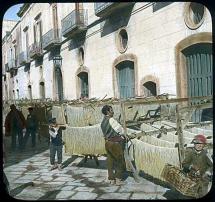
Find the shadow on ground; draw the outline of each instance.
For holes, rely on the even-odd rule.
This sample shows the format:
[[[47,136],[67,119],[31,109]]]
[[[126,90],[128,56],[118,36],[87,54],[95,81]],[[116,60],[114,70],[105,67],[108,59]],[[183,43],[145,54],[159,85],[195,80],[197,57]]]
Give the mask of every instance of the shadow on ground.
[[[90,168],[103,169],[107,169],[107,165],[106,160],[95,160],[93,157],[92,159],[90,158],[85,159],[83,156],[83,160],[82,160],[75,166],[80,167]]]
[[[52,191],[48,191],[46,194],[36,200],[52,200],[56,199],[56,197],[61,190],[54,190]]]
[[[29,138],[28,142],[24,151],[20,151],[16,149],[15,151],[12,151],[10,146],[11,138],[12,137],[5,137],[4,140],[5,144],[6,158],[5,167],[7,167],[15,164],[20,162],[24,160],[32,157],[37,154],[41,153],[49,149],[48,141],[47,138],[43,137],[39,140],[37,140],[36,147],[34,148],[31,147],[31,138]]]
[[[10,195],[13,197],[17,195],[22,192],[25,188],[29,186],[33,186],[33,182],[30,182],[23,184],[19,186],[14,189],[13,188],[10,192]]]

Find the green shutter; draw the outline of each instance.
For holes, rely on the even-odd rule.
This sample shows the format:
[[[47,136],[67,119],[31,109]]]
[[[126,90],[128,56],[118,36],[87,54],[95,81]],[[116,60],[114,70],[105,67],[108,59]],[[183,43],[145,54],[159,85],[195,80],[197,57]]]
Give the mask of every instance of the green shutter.
[[[120,98],[125,98],[134,97],[135,93],[134,95],[134,71],[133,62],[128,61],[124,61],[118,65],[117,74],[118,85],[120,94]]]
[[[194,45],[189,47],[184,50],[183,52],[186,58],[188,85],[188,97],[205,96],[211,96],[212,94],[212,88],[213,84],[212,75],[212,48],[211,44],[196,44]],[[202,115],[202,114],[204,110],[196,110],[192,118],[192,121],[198,122],[202,120],[203,120]]]

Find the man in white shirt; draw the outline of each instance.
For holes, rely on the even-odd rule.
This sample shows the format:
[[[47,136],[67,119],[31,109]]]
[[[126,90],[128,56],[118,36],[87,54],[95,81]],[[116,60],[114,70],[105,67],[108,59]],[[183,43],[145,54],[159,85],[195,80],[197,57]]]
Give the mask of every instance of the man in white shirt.
[[[125,164],[124,155],[125,139],[123,135],[124,134],[124,130],[122,126],[113,118],[114,113],[112,107],[108,105],[106,105],[102,108],[102,112],[104,115],[104,117],[101,124],[101,128],[105,139],[105,147],[107,154],[108,177],[108,180],[109,178],[111,184],[122,185],[125,183],[122,181],[123,171],[124,173],[126,167]]]

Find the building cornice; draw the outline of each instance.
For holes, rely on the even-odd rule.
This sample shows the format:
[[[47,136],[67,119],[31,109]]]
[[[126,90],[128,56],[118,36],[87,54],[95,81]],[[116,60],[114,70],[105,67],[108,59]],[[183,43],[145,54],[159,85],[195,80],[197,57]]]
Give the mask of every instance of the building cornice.
[[[22,17],[29,7],[30,7],[31,3],[24,3],[26,4],[22,4],[24,5],[22,6],[17,14],[17,16]]]

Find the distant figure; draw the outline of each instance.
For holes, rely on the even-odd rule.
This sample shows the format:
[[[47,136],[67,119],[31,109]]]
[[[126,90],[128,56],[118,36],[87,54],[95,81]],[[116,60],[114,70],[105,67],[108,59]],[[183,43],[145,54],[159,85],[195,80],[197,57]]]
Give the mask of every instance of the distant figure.
[[[63,146],[62,133],[62,129],[65,129],[66,127],[66,125],[62,124],[57,124],[56,119],[57,118],[53,118],[49,120],[49,125],[50,143],[50,162],[51,166],[50,171],[56,168],[58,168],[58,170],[62,170],[62,150]],[[55,162],[55,156],[57,152],[57,165]]]
[[[23,147],[25,148],[26,145],[29,137],[29,135],[31,135],[32,141],[32,148],[34,148],[36,144],[36,134],[38,130],[38,121],[36,116],[34,112],[34,108],[30,106],[31,107],[28,107],[29,114],[27,115],[26,124],[26,134],[25,132]]]
[[[13,151],[16,149],[16,139],[18,135],[19,150],[22,151],[23,149],[23,130],[25,127],[25,118],[21,111],[17,110],[16,106],[13,103],[10,107],[11,111],[6,115],[5,122],[5,135],[7,136],[11,136],[11,147]]]
[[[201,135],[196,135],[192,143],[194,143],[194,147],[190,148],[187,148],[185,155],[185,158],[182,163],[183,171],[188,174],[188,175],[197,179],[200,181],[200,187],[198,193],[198,197],[202,197],[208,193],[208,189],[209,183],[212,178],[212,176],[213,162],[211,157],[208,153],[204,148],[206,144],[206,140],[205,136],[200,134]]]

